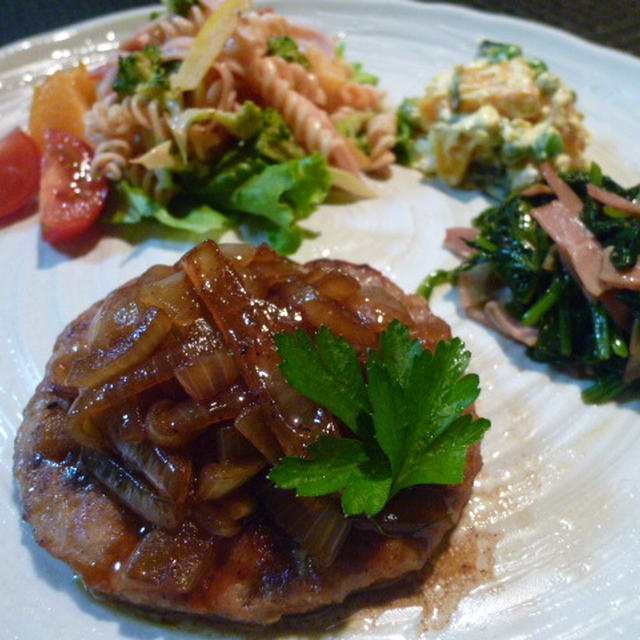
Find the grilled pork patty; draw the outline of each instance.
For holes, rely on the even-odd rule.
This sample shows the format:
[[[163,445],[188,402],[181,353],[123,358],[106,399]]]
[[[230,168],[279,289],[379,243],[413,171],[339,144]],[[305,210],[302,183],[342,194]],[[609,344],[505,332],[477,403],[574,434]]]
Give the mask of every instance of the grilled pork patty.
[[[463,483],[451,486],[421,486],[401,491],[386,509],[388,521],[400,525],[392,538],[356,519],[335,559],[327,567],[315,561],[259,506],[241,520],[239,532],[214,536],[198,519],[189,514],[176,526],[170,529],[151,524],[126,506],[90,474],[82,460],[83,448],[67,429],[69,409],[79,392],[60,383],[60,368],[68,365],[78,353],[86,353],[93,322],[104,307],[99,302],[73,321],[58,338],[43,379],[25,410],[15,444],[14,471],[21,493],[25,519],[31,524],[36,541],[80,575],[88,587],[131,604],[159,610],[219,617],[246,623],[271,624],[286,615],[305,613],[343,600],[349,594],[422,568],[448,531],[455,525],[470,495],[473,480],[482,465],[478,443],[469,449]],[[421,297],[406,295],[379,272],[367,266],[324,260],[297,266],[302,279],[313,273],[345,275],[356,280],[366,291],[386,308],[397,304],[410,321],[413,332],[427,347],[449,337],[448,325],[432,314]],[[197,459],[192,443],[178,451]],[[195,500],[192,480],[185,503]],[[407,526],[403,528],[405,514],[411,514]]]

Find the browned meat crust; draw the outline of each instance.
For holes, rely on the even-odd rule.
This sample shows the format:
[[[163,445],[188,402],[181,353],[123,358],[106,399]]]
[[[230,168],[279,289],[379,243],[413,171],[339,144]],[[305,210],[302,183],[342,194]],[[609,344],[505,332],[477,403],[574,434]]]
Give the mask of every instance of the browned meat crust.
[[[308,612],[329,604],[341,602],[350,593],[421,568],[460,516],[481,463],[478,444],[469,450],[464,483],[454,486],[416,488],[409,499],[414,508],[423,509],[432,523],[417,536],[385,537],[374,531],[354,526],[336,561],[327,569],[316,567],[277,527],[264,517],[252,518],[239,535],[226,539],[203,535],[192,525],[185,525],[176,532],[166,534],[185,563],[185,549],[203,544],[211,560],[195,589],[183,592],[178,576],[162,575],[155,590],[123,578],[121,569],[141,539],[143,522],[129,513],[100,486],[86,477],[75,465],[77,446],[65,433],[64,422],[69,400],[54,383],[52,363],[64,354],[70,353],[86,339],[87,327],[97,308],[96,304],[67,327],[57,341],[44,378],[24,412],[24,420],[15,442],[14,469],[21,493],[25,519],[31,524],[37,542],[76,571],[90,588],[143,607],[222,617],[237,621],[262,624],[274,623],[283,615]],[[429,311],[425,304],[405,295],[374,269],[335,263],[363,282],[383,287],[402,299],[424,334],[446,338],[447,325]]]

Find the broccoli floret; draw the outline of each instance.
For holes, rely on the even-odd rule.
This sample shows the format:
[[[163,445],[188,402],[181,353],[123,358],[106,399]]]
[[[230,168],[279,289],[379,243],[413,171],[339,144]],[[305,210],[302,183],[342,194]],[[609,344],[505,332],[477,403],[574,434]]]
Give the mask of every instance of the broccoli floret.
[[[254,143],[257,150],[264,156],[276,162],[283,162],[293,158],[299,159],[307,154],[298,143],[293,136],[290,129],[279,112],[273,109],[262,109],[261,114],[261,125]]]
[[[191,7],[199,3],[199,0],[164,0],[167,7],[168,11],[174,14],[185,16],[188,14]]]
[[[125,57],[120,57],[118,63],[118,70],[116,78],[113,84],[113,89],[122,97],[136,93],[142,94],[149,98],[158,97],[169,88],[168,74],[173,70],[173,66],[162,62],[162,54],[159,48],[149,44],[141,51],[137,51]]]
[[[281,57],[288,62],[297,63],[301,64],[305,68],[309,68],[309,62],[306,57],[302,54],[296,42],[291,38],[287,36],[273,36],[268,38],[267,44],[268,46],[268,55],[276,55]]]

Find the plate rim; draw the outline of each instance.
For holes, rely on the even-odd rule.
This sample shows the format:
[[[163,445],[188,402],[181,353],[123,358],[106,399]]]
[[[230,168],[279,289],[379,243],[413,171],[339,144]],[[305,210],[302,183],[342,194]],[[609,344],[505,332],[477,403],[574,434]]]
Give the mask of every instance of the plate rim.
[[[346,0],[322,0],[323,6],[366,5],[366,6],[377,5],[388,8],[391,2],[412,10],[430,12],[442,12],[495,21],[504,25],[525,26],[544,32],[554,37],[559,37],[571,39],[575,45],[597,50],[601,54],[635,66],[640,66],[640,58],[631,53],[603,44],[594,42],[563,28],[528,18],[503,14],[495,11],[451,4],[443,2],[422,2],[418,0]],[[0,74],[2,74],[2,66],[6,59],[27,50],[33,50],[50,43],[70,30],[74,30],[75,34],[81,31],[96,29],[104,24],[129,17],[136,19],[162,7],[159,3],[110,12],[71,23],[16,40],[0,47]],[[274,4],[272,0],[257,0],[254,4]],[[280,3],[275,0],[275,5]]]

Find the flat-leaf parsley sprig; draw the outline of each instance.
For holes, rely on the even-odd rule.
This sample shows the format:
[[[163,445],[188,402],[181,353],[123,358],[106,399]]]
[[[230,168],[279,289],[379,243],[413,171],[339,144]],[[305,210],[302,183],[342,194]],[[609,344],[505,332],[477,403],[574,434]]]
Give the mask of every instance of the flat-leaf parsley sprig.
[[[295,489],[299,496],[317,496],[341,491],[342,510],[347,516],[364,514],[370,517],[380,512],[391,497],[404,488],[420,484],[459,484],[463,479],[467,448],[481,438],[491,424],[484,418],[475,419],[463,411],[472,404],[479,394],[478,375],[464,374],[471,356],[459,338],[439,342],[433,351],[423,348],[418,340],[412,340],[407,326],[395,320],[381,333],[379,351],[369,351],[365,367],[366,379],[354,349],[346,340],[322,326],[313,339],[303,331],[275,335],[275,342],[282,361],[281,369],[292,386],[340,419],[355,437],[340,438],[323,434],[307,447],[310,458],[285,456],[268,476],[280,488]]]

